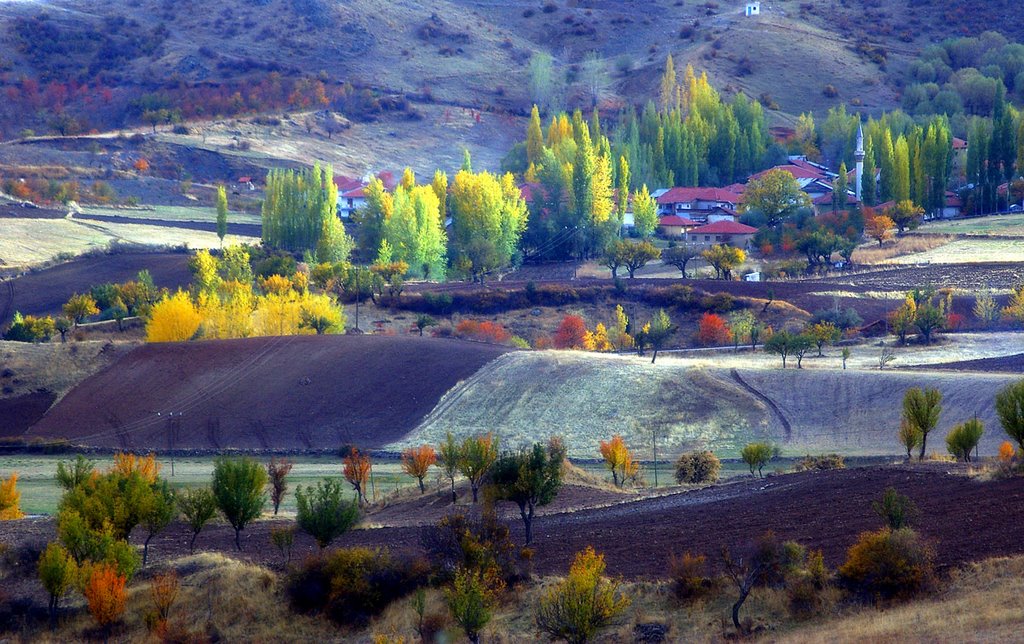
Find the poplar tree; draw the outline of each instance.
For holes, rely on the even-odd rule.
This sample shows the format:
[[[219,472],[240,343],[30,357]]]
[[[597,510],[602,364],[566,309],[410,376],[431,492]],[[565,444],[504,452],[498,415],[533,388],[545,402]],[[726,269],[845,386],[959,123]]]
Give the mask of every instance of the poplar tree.
[[[618,169],[616,180],[617,193],[616,196],[616,214],[618,229],[621,230],[624,220],[629,200],[630,172],[628,161],[625,156],[619,156]]]
[[[887,128],[883,128],[881,135],[880,147],[878,152],[880,161],[880,178],[879,201],[883,202],[891,200],[895,200],[896,188],[896,173],[895,154],[892,140],[891,133]]]
[[[662,110],[667,112],[675,106],[677,94],[676,72],[672,55],[670,53],[666,59],[664,72],[661,79],[660,88],[660,105]]]
[[[540,161],[544,145],[543,133],[542,133],[538,106],[535,104],[532,109],[530,118],[527,129],[526,148],[528,164],[534,164]]]
[[[273,169],[268,173],[264,200],[262,206],[262,230],[264,242],[270,246],[291,251],[315,250],[319,241],[326,221],[330,218],[337,218],[337,187],[333,181],[333,173],[330,165],[322,167],[317,163],[310,169],[299,170]]]
[[[863,163],[863,177],[856,177],[861,183],[861,187],[862,201],[864,205],[872,206],[877,203],[876,194],[876,168],[874,151],[871,138],[866,137],[864,150],[865,156]]]
[[[833,196],[832,200],[833,206],[833,211],[837,212],[845,210],[848,196],[848,180],[847,176],[848,172],[845,162],[842,162],[839,167],[838,176],[833,185]]]
[[[910,166],[908,146],[906,139],[901,135],[897,140],[894,148],[893,165],[894,169],[893,180],[893,191],[892,198],[898,202],[911,199],[910,182]]]

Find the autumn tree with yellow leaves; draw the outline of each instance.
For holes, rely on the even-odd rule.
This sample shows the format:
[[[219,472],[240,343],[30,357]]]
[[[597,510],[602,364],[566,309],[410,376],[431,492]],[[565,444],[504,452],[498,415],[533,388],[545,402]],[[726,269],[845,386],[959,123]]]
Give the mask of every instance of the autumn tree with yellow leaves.
[[[634,460],[633,456],[620,435],[614,435],[610,441],[599,441],[599,451],[607,467],[613,476],[613,483],[620,488],[628,481],[636,479],[639,474],[640,466],[638,462]]]

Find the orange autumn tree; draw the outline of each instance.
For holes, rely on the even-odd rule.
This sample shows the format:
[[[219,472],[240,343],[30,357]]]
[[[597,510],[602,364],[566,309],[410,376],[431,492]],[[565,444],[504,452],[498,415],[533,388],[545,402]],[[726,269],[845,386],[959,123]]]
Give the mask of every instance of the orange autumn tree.
[[[1001,462],[1006,463],[1013,461],[1015,454],[1015,450],[1012,444],[1008,441],[1004,441],[999,448],[998,457]],[[2,506],[2,500],[0,500],[0,506]]]
[[[372,465],[370,455],[361,453],[357,448],[352,448],[343,460],[343,476],[350,483],[357,494],[358,500],[361,505],[367,503],[366,488],[368,487]]]
[[[876,240],[881,247],[884,242],[893,239],[893,229],[897,226],[892,218],[882,213],[876,213],[874,214],[866,213],[865,222],[865,235],[870,238]]]
[[[639,473],[639,463],[633,459],[633,456],[620,435],[614,435],[610,441],[600,441],[599,448],[600,453],[605,462],[605,466],[611,471],[614,484],[619,487],[623,486],[627,480],[635,479]]]
[[[588,331],[584,321],[581,317],[574,315],[567,315],[562,320],[552,339],[555,349],[587,349]]]
[[[11,520],[23,518],[24,514],[20,511],[20,493],[17,489],[17,481],[18,477],[17,473],[12,473],[10,477],[6,479],[0,479],[0,520]]]
[[[128,477],[136,473],[142,481],[150,484],[155,483],[158,477],[161,466],[156,460],[155,454],[151,453],[146,456],[140,456],[130,453],[119,453],[114,454],[114,462],[111,471],[121,476]]]
[[[401,457],[401,466],[403,471],[417,479],[421,493],[425,493],[424,479],[428,472],[429,468],[437,462],[437,456],[433,447],[429,445],[423,445],[419,447],[409,448],[403,451]]]
[[[698,324],[698,341],[705,346],[709,346],[727,344],[730,340],[731,332],[726,322],[722,317],[712,313],[706,313],[702,315]]]
[[[115,567],[107,563],[102,563],[93,566],[90,572],[83,592],[88,603],[88,610],[98,625],[107,632],[112,624],[119,620],[125,609],[126,599],[125,587],[127,580],[125,576],[118,573]]]

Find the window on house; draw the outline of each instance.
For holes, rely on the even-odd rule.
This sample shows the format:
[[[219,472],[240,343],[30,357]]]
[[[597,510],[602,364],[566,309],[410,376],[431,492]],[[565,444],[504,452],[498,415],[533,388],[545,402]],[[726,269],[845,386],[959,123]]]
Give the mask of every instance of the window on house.
[[[710,241],[710,236],[706,235],[704,237],[704,241]]]

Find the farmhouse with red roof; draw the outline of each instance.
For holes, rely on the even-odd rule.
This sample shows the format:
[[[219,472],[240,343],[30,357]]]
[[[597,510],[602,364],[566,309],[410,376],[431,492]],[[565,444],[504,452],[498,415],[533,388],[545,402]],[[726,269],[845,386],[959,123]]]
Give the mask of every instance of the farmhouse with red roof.
[[[719,221],[691,229],[687,234],[687,240],[692,243],[709,246],[725,244],[739,248],[747,248],[758,230],[753,227],[733,221]]]
[[[702,187],[674,187],[657,197],[660,215],[680,215],[697,222],[704,222],[708,220],[708,214],[717,208],[721,208],[734,211],[742,199],[740,195],[722,188]]]

